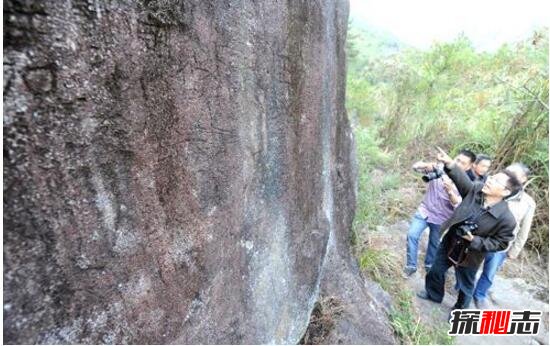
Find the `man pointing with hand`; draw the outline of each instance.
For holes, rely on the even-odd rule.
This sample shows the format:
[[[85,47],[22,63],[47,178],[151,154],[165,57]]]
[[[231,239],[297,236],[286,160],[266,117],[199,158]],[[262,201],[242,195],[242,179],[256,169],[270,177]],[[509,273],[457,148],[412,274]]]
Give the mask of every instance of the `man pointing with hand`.
[[[444,233],[433,264],[425,279],[425,291],[419,292],[418,297],[440,303],[444,298],[445,274],[451,265],[455,266],[460,289],[457,301],[452,309],[464,309],[468,307],[473,295],[476,273],[481,264],[486,253],[504,250],[513,239],[516,222],[506,203],[505,198],[515,194],[521,189],[521,184],[513,173],[505,170],[489,176],[485,183],[477,181],[473,183],[467,176],[442,149],[438,147],[437,159],[444,164],[444,170],[457,187],[463,201],[455,210],[451,218],[442,225],[441,229]]]

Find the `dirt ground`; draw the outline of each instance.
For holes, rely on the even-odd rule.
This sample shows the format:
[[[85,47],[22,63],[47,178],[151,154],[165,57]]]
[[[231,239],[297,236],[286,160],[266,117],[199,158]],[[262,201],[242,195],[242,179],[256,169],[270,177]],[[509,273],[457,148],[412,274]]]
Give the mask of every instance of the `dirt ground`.
[[[527,260],[507,260],[502,271],[498,273],[494,283],[489,293],[490,309],[503,309],[522,310],[527,309],[543,311],[543,322],[540,326],[538,335],[532,336],[489,336],[485,335],[459,336],[454,339],[455,344],[466,344],[493,345],[514,344],[529,345],[548,344],[548,314],[549,310],[548,297],[548,274],[547,270]],[[432,326],[436,324],[444,328],[449,326],[448,315],[456,300],[456,292],[452,287],[454,283],[454,273],[452,267],[447,274],[447,284],[446,295],[442,304],[437,304],[414,297],[414,304],[419,318],[425,325]],[[368,237],[370,245],[379,250],[385,250],[394,254],[398,254],[400,264],[404,265],[406,254],[406,236],[409,224],[409,220],[402,220],[391,226],[378,226],[376,231],[369,233]],[[424,287],[425,272],[422,265],[419,265],[419,271],[407,279],[401,280],[407,289],[415,293],[421,291]],[[423,264],[424,254],[427,244],[428,230],[426,230],[422,237],[419,254],[419,264]],[[472,301],[470,308],[475,308]],[[396,273],[397,276],[403,273]]]

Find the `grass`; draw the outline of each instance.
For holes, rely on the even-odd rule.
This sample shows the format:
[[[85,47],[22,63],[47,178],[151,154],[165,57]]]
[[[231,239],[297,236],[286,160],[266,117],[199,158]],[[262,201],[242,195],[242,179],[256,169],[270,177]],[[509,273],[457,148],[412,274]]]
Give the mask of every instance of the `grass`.
[[[401,340],[403,344],[413,344],[417,345],[434,344],[448,345],[453,344],[453,338],[447,335],[448,325],[443,324],[434,328],[427,328],[416,316],[412,303],[413,298],[411,292],[407,291],[403,291],[398,294],[396,306],[390,314],[390,322],[395,332]]]
[[[387,152],[383,151],[380,147],[381,143],[375,139],[376,133],[374,129],[368,129],[358,125],[354,130],[357,147],[358,169],[358,189],[356,215],[354,221],[354,230],[365,225],[369,228],[373,226],[382,224],[386,221],[391,221],[395,217],[395,211],[391,209],[395,206],[395,201],[390,192],[396,190],[402,183],[402,174],[395,170],[395,158]]]
[[[357,147],[359,188],[356,214],[352,236],[352,243],[362,271],[392,296],[394,304],[389,317],[391,325],[396,335],[403,344],[452,344],[453,339],[446,334],[448,326],[446,324],[429,327],[423,324],[418,317],[418,313],[414,310],[412,293],[405,286],[404,280],[400,275],[402,270],[398,255],[385,249],[377,249],[374,244],[369,243],[368,234],[376,232],[377,227],[390,224],[404,218],[408,218],[413,207],[414,198],[409,200],[405,199],[400,188],[409,177],[406,172],[402,172],[395,168],[400,166],[399,158],[381,149],[380,142],[375,140],[375,131],[358,126],[355,130]]]
[[[360,267],[366,275],[378,283],[386,291],[393,297],[393,305],[389,317],[391,326],[402,344],[413,344],[417,345],[430,344],[441,344],[446,345],[453,344],[453,338],[447,335],[448,327],[447,323],[437,324],[430,327],[421,322],[413,305],[413,295],[410,291],[406,289],[403,280],[399,275],[402,269],[400,264],[396,255],[386,250],[379,250],[371,248],[366,248],[362,253],[359,260]]]
[[[378,250],[367,248],[363,252],[359,260],[360,268],[371,278],[379,284],[386,291],[391,291],[394,280],[395,272],[399,273],[400,269],[395,260],[390,252],[385,250]]]

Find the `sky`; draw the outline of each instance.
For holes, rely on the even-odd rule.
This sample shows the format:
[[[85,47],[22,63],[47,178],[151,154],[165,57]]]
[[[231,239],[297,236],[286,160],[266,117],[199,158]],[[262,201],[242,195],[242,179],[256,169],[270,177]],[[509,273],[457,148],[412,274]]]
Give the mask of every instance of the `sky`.
[[[420,49],[427,49],[435,41],[449,41],[455,39],[462,31],[471,40],[477,49],[491,51],[497,49],[503,42],[515,42],[530,36],[534,28],[544,26],[550,26],[550,0],[410,0],[350,0],[350,18],[355,22],[365,22],[374,28],[389,32],[402,42]]]

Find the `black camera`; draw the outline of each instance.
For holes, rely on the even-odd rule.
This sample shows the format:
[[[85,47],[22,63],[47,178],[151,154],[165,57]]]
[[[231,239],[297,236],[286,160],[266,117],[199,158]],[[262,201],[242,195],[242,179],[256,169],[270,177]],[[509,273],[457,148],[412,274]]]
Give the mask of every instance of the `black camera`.
[[[432,180],[440,178],[444,173],[444,171],[443,170],[439,168],[435,168],[432,172],[428,172],[428,173],[422,176],[422,180],[427,183],[428,182]]]
[[[467,235],[469,231],[472,235],[478,228],[478,226],[476,222],[469,220],[467,220],[455,226],[456,237],[451,243],[450,248],[448,252],[448,258],[454,265],[458,265],[464,262],[468,253],[468,246],[469,242],[460,237]]]
[[[465,236],[469,231],[472,235],[478,228],[478,224],[473,221],[467,220],[462,223],[456,227],[456,234],[459,236]]]

